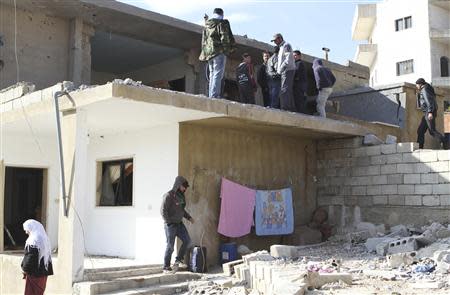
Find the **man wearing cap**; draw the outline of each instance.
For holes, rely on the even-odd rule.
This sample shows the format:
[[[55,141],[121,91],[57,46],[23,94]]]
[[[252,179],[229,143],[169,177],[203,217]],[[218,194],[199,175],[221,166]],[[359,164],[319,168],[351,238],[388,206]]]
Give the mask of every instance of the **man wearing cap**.
[[[426,82],[423,78],[419,78],[416,82],[418,104],[424,114],[417,130],[417,140],[420,149],[424,149],[425,138],[425,134],[428,129],[430,135],[438,139],[442,144],[444,141],[444,136],[436,130],[435,124],[435,120],[437,113],[437,108],[436,97],[434,89],[431,85]]]
[[[189,185],[188,181],[182,176],[177,176],[172,189],[163,196],[163,200],[161,208],[161,214],[163,218],[166,238],[166,248],[164,258],[164,263],[163,272],[177,271],[179,265],[184,262],[184,257],[191,243],[191,240],[188,232],[182,221],[184,217],[193,224],[194,220],[185,209],[186,205],[185,193]],[[173,270],[170,266],[171,257],[174,250],[174,245],[176,236],[183,242],[176,257]]]
[[[295,71],[295,65],[294,61],[293,52],[291,45],[284,40],[282,35],[279,33],[274,35],[271,41],[275,43],[279,48],[277,69],[277,73],[281,76],[280,104],[280,108],[283,110],[294,111],[296,110],[294,101],[293,90],[293,86]]]
[[[209,76],[209,97],[218,98],[222,96],[222,82],[224,75],[227,56],[229,56],[234,50],[235,40],[230,27],[229,21],[223,18],[225,14],[221,8],[215,8],[213,16],[210,20],[206,14],[205,17],[205,28],[203,28],[201,53],[198,60],[208,62]]]
[[[255,99],[256,83],[254,77],[254,71],[251,59],[251,56],[247,53],[242,54],[242,61],[236,69],[236,80],[238,84],[239,94],[241,103],[250,104],[255,104]]]

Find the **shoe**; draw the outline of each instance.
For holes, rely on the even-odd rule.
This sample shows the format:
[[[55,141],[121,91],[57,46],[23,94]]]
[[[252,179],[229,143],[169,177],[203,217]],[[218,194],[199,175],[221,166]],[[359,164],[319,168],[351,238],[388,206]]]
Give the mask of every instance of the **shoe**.
[[[173,269],[169,266],[167,267],[163,267],[163,273],[173,273]]]
[[[176,260],[174,264],[174,267],[185,269],[188,267],[187,264],[186,264],[183,262],[179,260]]]

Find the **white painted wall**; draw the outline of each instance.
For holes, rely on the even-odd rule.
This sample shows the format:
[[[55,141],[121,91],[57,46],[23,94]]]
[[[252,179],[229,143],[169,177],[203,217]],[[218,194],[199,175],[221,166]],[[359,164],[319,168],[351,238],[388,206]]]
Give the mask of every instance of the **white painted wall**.
[[[58,237],[58,218],[60,187],[60,177],[59,162],[56,137],[48,136],[41,136],[37,133],[36,136],[36,142],[31,133],[13,134],[4,132],[1,144],[3,154],[3,158],[5,166],[27,167],[34,168],[44,168],[48,169],[47,188],[47,196],[42,196],[47,198],[46,219],[46,230],[49,236],[53,248],[57,247]],[[37,141],[43,153],[38,149]]]
[[[89,254],[108,255],[131,258],[135,258],[144,262],[162,264],[165,246],[165,237],[162,219],[159,212],[163,194],[171,189],[174,180],[178,172],[178,152],[179,132],[178,123],[168,125],[156,126],[146,130],[130,133],[96,136],[91,135],[88,147],[87,166],[87,193],[84,213],[85,221],[86,248]],[[96,161],[109,160],[134,157],[133,206],[129,207],[96,207]]]
[[[419,77],[423,77],[427,81],[431,82],[433,78],[440,77],[439,59],[450,51],[450,41],[446,42],[445,40],[438,41],[430,38],[430,30],[435,29],[442,31],[448,31],[450,28],[450,11],[436,6],[429,3],[429,0],[414,0],[413,4],[411,0],[386,0],[377,4],[377,10],[376,23],[368,43],[377,44],[377,55],[375,60],[371,67],[371,75],[370,80],[371,86],[377,86],[405,82],[414,83]],[[400,76],[396,76],[396,62],[414,59],[414,73]],[[409,16],[412,16],[412,28],[395,32],[395,20]]]

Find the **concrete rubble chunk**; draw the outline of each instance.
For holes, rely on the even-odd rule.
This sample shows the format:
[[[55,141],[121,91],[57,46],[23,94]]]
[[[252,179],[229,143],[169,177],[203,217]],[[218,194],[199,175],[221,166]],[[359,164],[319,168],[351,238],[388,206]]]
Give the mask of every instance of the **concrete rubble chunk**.
[[[415,238],[411,237],[406,237],[408,238],[403,238],[399,239],[389,242],[388,246],[387,253],[392,254],[416,251],[418,248],[417,240]]]
[[[412,252],[401,253],[389,255],[386,258],[388,265],[393,268],[397,268],[401,266],[410,265],[418,261],[417,254],[418,253],[414,251]]]
[[[431,282],[418,282],[410,284],[411,287],[415,289],[441,289],[444,285],[444,283],[442,282],[433,281]]]
[[[396,144],[397,142],[397,137],[392,135],[389,135],[389,133],[386,137],[386,144]]]
[[[380,145],[384,142],[375,135],[373,134],[367,134],[369,135],[365,135],[363,141],[363,145],[372,146],[376,145]]]
[[[386,248],[383,252],[384,254],[377,253],[384,256],[387,249],[387,246],[390,241],[395,240],[395,238],[379,237],[374,237],[372,238],[368,238],[365,243],[365,245],[366,249],[370,252],[377,252],[377,246],[380,244],[384,243],[384,244]]]
[[[306,280],[305,280],[308,287],[309,288],[313,288],[318,289],[327,284],[332,283],[340,282],[341,281],[348,285],[352,285],[353,278],[351,274],[347,273],[324,273],[312,272],[308,272],[307,275]]]
[[[372,237],[372,236],[369,230],[365,230],[361,231],[354,232],[347,234],[347,239],[351,244],[355,244],[364,243],[368,238]]]
[[[232,262],[225,263],[222,265],[223,271],[225,275],[230,276],[235,273],[235,266],[236,266],[243,263],[243,261],[241,258],[240,260],[230,261]]]

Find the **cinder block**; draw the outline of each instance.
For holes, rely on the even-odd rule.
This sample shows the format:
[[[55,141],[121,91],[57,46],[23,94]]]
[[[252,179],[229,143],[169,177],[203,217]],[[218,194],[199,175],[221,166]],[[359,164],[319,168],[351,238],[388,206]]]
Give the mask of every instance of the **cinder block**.
[[[387,164],[393,164],[402,163],[403,159],[402,154],[398,153],[397,154],[393,154],[389,155],[386,156],[387,162]]]
[[[370,231],[368,230],[364,230],[362,231],[352,232],[348,234],[347,235],[347,241],[353,244],[357,244],[365,242],[367,239],[371,237]]]
[[[393,241],[390,242],[388,246],[387,252],[388,254],[392,254],[408,252],[417,251],[418,247],[416,239],[411,237],[406,237],[408,238],[404,238]]]
[[[397,168],[396,164],[389,164],[385,165],[382,165],[380,169],[381,174],[393,174],[397,173]]]
[[[431,194],[432,192],[433,187],[432,185],[424,184],[416,184],[415,187],[414,193],[417,194],[422,195]]]
[[[352,156],[355,157],[365,157],[367,155],[364,147],[360,147],[360,148],[353,149],[352,152]]]
[[[352,168],[350,167],[345,167],[341,168],[336,168],[336,174],[340,176],[347,176],[345,177],[351,176],[351,174]]]
[[[371,177],[367,176],[358,176],[360,177],[356,177],[352,178],[353,182],[352,181],[351,185],[356,186],[367,185],[371,184]]]
[[[450,172],[440,172],[439,175],[439,183],[450,183]]]
[[[412,184],[407,184],[405,185],[398,185],[397,190],[398,190],[398,194],[402,195],[406,195],[413,194],[415,190],[415,186]]]
[[[450,185],[448,184],[434,184],[433,187],[433,194],[441,194],[445,195],[446,194],[450,194]]]
[[[339,195],[344,196],[346,196],[351,195],[352,187],[350,186],[341,186],[339,190]]]
[[[332,198],[332,205],[344,205],[344,200],[345,202],[344,196],[335,196],[333,197]]]
[[[371,156],[380,155],[381,153],[381,146],[379,145],[375,146],[370,146],[366,148],[366,155]]]
[[[388,154],[393,154],[397,152],[397,148],[396,144],[385,144],[380,146],[381,148],[381,154],[385,155]]]
[[[415,163],[419,162],[419,154],[418,152],[414,152],[412,153],[403,153],[403,163]]]
[[[421,162],[423,163],[428,162],[436,162],[438,158],[437,157],[437,151],[427,150],[421,150],[419,154],[420,163]]]
[[[388,198],[388,204],[390,205],[401,206],[405,205],[405,196],[403,195],[389,195]]]
[[[238,265],[243,263],[243,260],[241,259],[239,260],[237,260],[225,263],[222,266],[224,274],[230,276],[235,273],[235,267]]]
[[[439,150],[441,151],[437,151],[438,160],[441,161],[446,161],[450,160],[450,150]]]
[[[412,252],[400,253],[389,255],[386,257],[388,265],[393,268],[397,268],[403,265],[410,265],[418,261],[417,254],[418,253],[414,251]]]
[[[366,195],[366,186],[355,186],[353,187],[352,188],[352,195],[362,195],[362,196]]]
[[[417,184],[421,183],[421,174],[405,174],[404,177],[404,183],[407,184]]]
[[[397,185],[385,185],[383,186],[382,187],[382,194],[384,195],[388,195],[397,194],[398,190],[397,192]]]
[[[380,195],[376,196],[373,196],[373,204],[376,205],[387,205],[388,203],[388,196],[386,195]]]
[[[450,206],[450,195],[440,195],[440,202],[441,206]]]
[[[449,166],[449,161],[440,161],[438,162],[432,162],[428,164],[431,170],[431,172],[441,172],[450,171]]]
[[[395,174],[391,175],[388,175],[387,180],[388,180],[388,184],[403,184],[403,180],[404,176],[408,175],[407,173],[406,175],[400,174]]]
[[[420,195],[407,195],[409,196],[405,196],[405,205],[408,206],[422,206],[422,196]]]
[[[344,205],[347,206],[354,206],[358,204],[358,200],[359,196],[344,196]]]
[[[413,152],[413,151],[418,149],[418,145],[419,144],[410,142],[408,143],[398,143],[397,146],[397,151],[398,153],[402,153]]]
[[[429,166],[425,163],[417,163],[415,164],[414,165],[414,173],[429,173],[431,170]]]
[[[377,175],[369,178],[369,184],[376,185],[383,185],[388,183],[388,179],[387,175]]]
[[[279,258],[294,258],[298,257],[298,249],[296,246],[280,245],[274,245],[270,246],[270,254],[272,257]]]
[[[368,207],[373,205],[373,201],[371,196],[358,196],[357,201],[357,205],[361,207]]]
[[[354,159],[354,166],[360,167],[369,166],[370,164],[370,157],[366,156],[362,157],[359,157]]]
[[[427,174],[421,174],[421,176],[420,183],[427,184],[437,184],[439,181],[439,174],[437,173],[429,173]]]
[[[414,173],[414,164],[397,164],[397,173],[403,173],[405,174],[410,173]]]
[[[376,195],[380,195],[381,194],[381,190],[382,186],[380,185],[373,185],[371,186],[367,186],[366,193],[368,195],[372,196]]]
[[[383,165],[387,163],[387,159],[385,155],[379,155],[377,156],[372,156],[370,159],[370,164],[373,165]]]
[[[423,196],[423,197],[422,201],[424,206],[439,206],[440,204],[440,196],[436,195],[426,195],[428,196]]]

